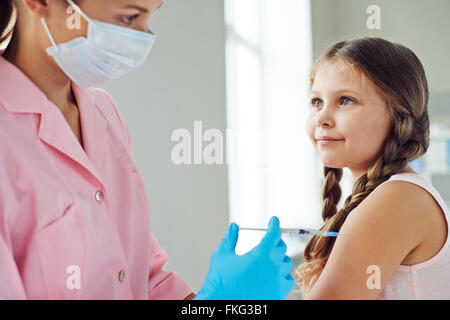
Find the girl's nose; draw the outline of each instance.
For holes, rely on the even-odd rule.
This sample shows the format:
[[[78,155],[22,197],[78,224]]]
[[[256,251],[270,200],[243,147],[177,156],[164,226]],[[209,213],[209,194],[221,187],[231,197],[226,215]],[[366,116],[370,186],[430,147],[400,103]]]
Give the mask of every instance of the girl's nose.
[[[320,127],[325,126],[325,125],[329,127],[334,126],[334,122],[333,118],[328,109],[329,108],[324,108],[317,114],[316,123],[318,127]]]
[[[325,126],[330,127],[334,126],[334,122],[331,120],[325,120],[319,119],[317,122],[317,126],[320,127],[321,127]]]

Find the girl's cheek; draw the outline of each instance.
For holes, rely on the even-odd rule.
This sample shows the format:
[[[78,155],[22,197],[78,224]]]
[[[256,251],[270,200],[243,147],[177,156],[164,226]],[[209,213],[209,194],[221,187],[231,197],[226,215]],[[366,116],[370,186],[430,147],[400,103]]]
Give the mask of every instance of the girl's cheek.
[[[366,119],[362,118],[346,116],[347,117],[340,117],[340,118],[336,120],[339,121],[339,130],[346,139],[355,138],[356,138],[365,132],[369,129],[365,123]]]

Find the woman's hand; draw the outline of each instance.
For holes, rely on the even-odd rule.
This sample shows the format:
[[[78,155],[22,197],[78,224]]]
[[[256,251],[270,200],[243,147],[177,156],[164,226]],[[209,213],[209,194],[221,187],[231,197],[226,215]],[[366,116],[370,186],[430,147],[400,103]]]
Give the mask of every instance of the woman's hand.
[[[200,300],[279,300],[285,298],[294,285],[294,280],[290,274],[292,266],[292,261],[286,254],[286,245],[282,239],[278,218],[272,217],[269,223],[269,227],[265,236],[258,245],[245,255],[236,255],[235,250],[239,229],[235,223],[231,224],[226,235],[212,256],[210,268],[205,282],[195,299]]]

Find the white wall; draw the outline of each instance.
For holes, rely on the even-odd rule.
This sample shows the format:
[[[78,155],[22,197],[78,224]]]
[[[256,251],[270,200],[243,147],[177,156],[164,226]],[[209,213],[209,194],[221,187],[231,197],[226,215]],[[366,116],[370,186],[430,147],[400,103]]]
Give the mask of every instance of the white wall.
[[[431,89],[435,92],[450,90],[450,80],[448,73],[449,68],[448,55],[450,48],[450,38],[447,33],[450,28],[450,20],[447,16],[450,12],[450,0],[435,0],[431,1],[413,0],[313,0],[313,30],[315,38],[315,52],[325,49],[332,41],[356,38],[365,36],[380,37],[403,44],[413,50],[421,60],[427,72]],[[366,10],[371,5],[378,5],[381,10],[381,30],[368,30],[366,26],[367,17]]]
[[[193,134],[194,120],[203,120],[204,130],[215,127],[225,133],[226,123],[224,6],[222,0],[204,0],[176,1],[166,0],[164,5],[151,19],[151,29],[158,36],[147,63],[140,69],[105,86],[115,98],[131,132],[137,166],[143,177],[151,206],[152,231],[169,256],[168,270],[174,271],[181,275],[192,289],[197,291],[203,282],[208,269],[210,256],[226,231],[228,224],[228,196],[227,169],[225,165],[196,165],[175,166],[171,160],[171,148],[178,143],[171,141],[171,133],[178,128],[186,128]]]

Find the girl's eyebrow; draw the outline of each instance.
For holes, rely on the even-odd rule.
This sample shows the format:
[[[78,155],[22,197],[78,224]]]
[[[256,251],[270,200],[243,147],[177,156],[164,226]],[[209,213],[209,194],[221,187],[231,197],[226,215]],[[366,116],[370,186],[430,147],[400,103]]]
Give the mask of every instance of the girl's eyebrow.
[[[359,95],[360,93],[354,90],[347,88],[346,89],[342,89],[335,92],[340,93],[347,92]]]
[[[336,93],[336,94],[345,92],[352,93],[357,95],[361,94],[360,93],[351,89],[340,89],[338,90],[332,91],[332,93]],[[319,95],[320,93],[320,92],[313,90],[311,90],[310,93],[314,95]]]

